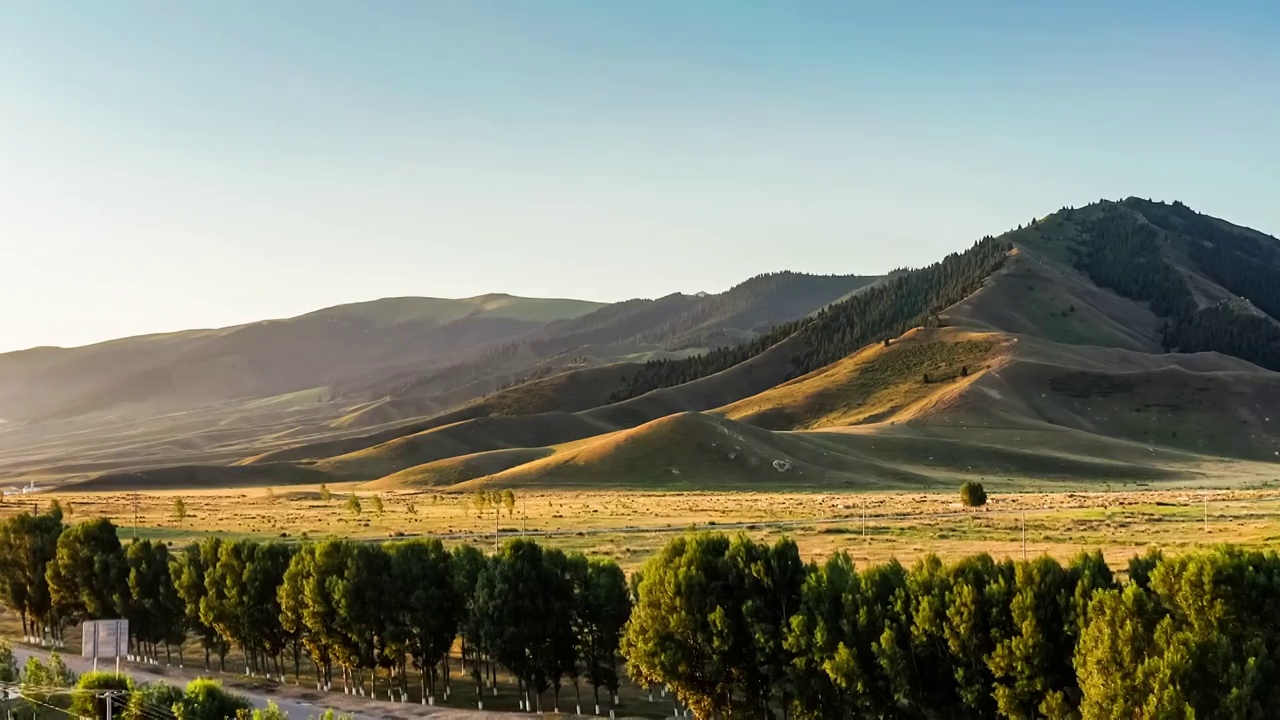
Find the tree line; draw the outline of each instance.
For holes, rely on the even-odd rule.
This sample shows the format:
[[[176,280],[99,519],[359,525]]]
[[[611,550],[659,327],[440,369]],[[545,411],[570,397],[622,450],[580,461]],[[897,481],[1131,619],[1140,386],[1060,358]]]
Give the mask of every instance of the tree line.
[[[657,360],[648,362],[628,380],[628,384],[610,397],[609,402],[619,402],[661,388],[676,386],[711,375],[739,364],[794,336],[799,339],[799,347],[792,352],[790,377],[796,377],[836,361],[871,343],[900,335],[911,328],[927,324],[931,317],[976,291],[989,276],[1002,265],[1012,246],[1005,240],[987,236],[962,253],[952,253],[938,263],[919,269],[894,271],[885,279],[840,302],[830,305],[812,317],[777,325],[752,341],[679,360]]]
[[[85,620],[120,617],[129,619],[131,653],[146,659],[171,658],[175,649],[182,664],[183,642],[195,636],[203,649],[206,670],[215,656],[223,672],[230,649],[239,649],[251,674],[284,680],[290,664],[296,679],[308,665],[318,688],[333,689],[335,670],[347,693],[408,697],[411,665],[417,673],[423,701],[448,691],[451,651],[460,640],[463,670],[473,678],[477,697],[496,682],[499,665],[517,679],[526,706],[541,709],[544,692],[553,691],[556,707],[566,684],[577,693],[588,683],[599,708],[601,690],[616,701],[620,675],[619,642],[632,605],[626,577],[616,563],[515,540],[490,557],[468,544],[448,550],[437,540],[368,543],[343,540],[298,544],[220,539],[214,535],[172,553],[165,544],[142,539],[123,546],[111,521],[99,518],[66,526],[58,507],[41,514],[19,513],[0,524],[0,601],[20,616],[25,635],[60,642],[66,627]]]
[[[630,673],[641,682],[668,685],[699,718],[1030,718],[1280,718],[1280,615],[1280,556],[1229,548],[1171,558],[1152,552],[1129,561],[1127,582],[1119,582],[1098,552],[1082,553],[1064,565],[1046,556],[1023,563],[977,555],[949,564],[928,556],[909,569],[896,562],[857,569],[848,555],[839,552],[822,564],[803,564],[794,543],[786,539],[769,546],[741,537],[706,534],[676,539],[642,569],[638,599],[622,645]]]
[[[541,709],[544,695],[585,684],[616,699],[622,666],[639,685],[670,688],[680,705],[700,718],[1201,718],[1280,717],[1280,555],[1229,547],[1168,558],[1155,551],[1130,559],[1122,582],[1098,552],[1081,553],[1065,564],[1046,556],[1019,563],[978,554],[949,564],[929,555],[909,568],[895,561],[858,569],[846,553],[806,564],[790,539],[767,545],[742,535],[694,534],[674,539],[629,580],[615,563],[549,549],[525,540],[511,540],[491,557],[466,544],[449,550],[437,541],[366,543],[338,540],[296,545],[210,538],[169,555],[166,545],[139,540],[122,549],[111,522],[95,519],[64,529],[56,510],[40,515],[13,516],[0,527],[3,601],[22,615],[27,630],[52,638],[76,620],[123,615],[130,619],[133,650],[146,657],[193,634],[222,663],[230,647],[241,650],[251,672],[269,676],[300,675],[304,655],[320,689],[342,688],[361,695],[407,697],[412,665],[425,699],[448,693],[455,647],[478,699],[497,682],[498,667],[514,678],[525,710]],[[37,529],[58,528],[51,555],[23,551],[49,546]],[[23,582],[42,575],[46,590],[32,594]],[[44,556],[44,573],[25,564]]]

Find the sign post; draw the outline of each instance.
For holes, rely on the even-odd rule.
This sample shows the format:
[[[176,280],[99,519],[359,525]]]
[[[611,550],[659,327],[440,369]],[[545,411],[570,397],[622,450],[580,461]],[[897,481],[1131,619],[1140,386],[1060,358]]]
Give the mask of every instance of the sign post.
[[[82,658],[92,660],[96,672],[99,658],[115,660],[116,674],[120,675],[120,659],[128,651],[129,625],[127,619],[86,620],[82,625]]]

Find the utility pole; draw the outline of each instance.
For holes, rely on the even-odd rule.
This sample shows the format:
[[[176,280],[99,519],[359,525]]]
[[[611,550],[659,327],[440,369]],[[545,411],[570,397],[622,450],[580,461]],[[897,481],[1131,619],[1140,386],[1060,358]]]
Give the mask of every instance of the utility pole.
[[[1027,560],[1026,533],[1025,521],[1026,512],[1022,510],[1021,521],[1022,549],[1023,560],[1024,564]]]

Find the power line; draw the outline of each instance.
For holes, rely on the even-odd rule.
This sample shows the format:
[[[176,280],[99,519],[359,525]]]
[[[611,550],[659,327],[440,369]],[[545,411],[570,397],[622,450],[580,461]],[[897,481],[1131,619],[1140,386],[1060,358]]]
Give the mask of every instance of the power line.
[[[63,713],[71,717],[80,718],[83,720],[94,720],[91,718],[85,718],[69,711],[35,699],[20,692],[16,694],[21,698],[31,703]]]

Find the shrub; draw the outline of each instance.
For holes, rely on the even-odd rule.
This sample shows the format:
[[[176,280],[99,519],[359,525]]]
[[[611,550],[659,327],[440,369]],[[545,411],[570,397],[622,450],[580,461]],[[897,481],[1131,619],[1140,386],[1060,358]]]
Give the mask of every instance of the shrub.
[[[243,697],[227,692],[218,681],[206,678],[199,678],[189,683],[182,701],[174,706],[175,713],[180,720],[221,720],[236,717],[239,710],[252,710],[251,706]]]
[[[129,701],[122,716],[124,720],[170,720],[176,717],[173,710],[174,706],[183,702],[184,694],[181,688],[159,682],[138,686],[129,697]]]
[[[111,717],[119,716],[125,708],[134,685],[128,677],[105,671],[93,671],[82,675],[76,685],[77,689],[101,691],[107,690],[120,691],[110,698],[112,708]],[[91,693],[75,693],[72,697],[70,713],[82,717],[104,718],[109,716],[107,708],[107,697]]]
[[[960,497],[963,504],[968,507],[979,507],[985,505],[987,501],[987,495],[982,484],[977,482],[969,481],[963,484],[960,489]]]

